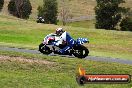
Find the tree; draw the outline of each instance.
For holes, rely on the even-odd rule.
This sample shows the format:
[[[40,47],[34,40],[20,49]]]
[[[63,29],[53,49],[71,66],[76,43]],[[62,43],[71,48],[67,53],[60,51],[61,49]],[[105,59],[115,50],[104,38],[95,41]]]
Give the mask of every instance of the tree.
[[[40,5],[38,8],[38,16],[40,16],[44,17],[45,21],[45,23],[53,24],[57,24],[57,11],[58,13],[57,9],[58,11],[57,1],[55,0],[43,0],[43,6],[41,7]]]
[[[127,17],[125,18],[121,21],[120,26],[122,31],[132,31],[132,18]]]
[[[117,24],[120,20],[122,15],[121,15],[123,11],[124,13],[125,9],[126,8],[120,7],[119,8],[119,4],[124,3],[126,2],[123,0],[96,0],[97,2],[97,6],[95,8],[96,18],[96,22],[95,27],[98,29],[107,29],[107,30],[111,29],[112,30],[117,28],[115,28]]]
[[[31,14],[32,7],[30,1],[28,0],[11,0],[8,5],[8,9],[9,13],[13,15],[14,16],[19,17],[17,18],[28,19],[30,14]]]
[[[17,16],[16,5],[14,0],[11,0],[8,5],[8,9],[9,13],[15,16]]]
[[[40,6],[37,8],[38,12],[38,17],[41,16],[43,16],[44,11],[42,6]]]
[[[124,17],[123,15],[122,20],[120,24],[120,30],[123,31],[132,31],[132,10],[129,8],[128,8],[125,13],[124,15],[123,13]]]
[[[4,2],[4,0],[0,0],[0,12],[2,10]]]
[[[66,25],[67,21],[68,17],[69,19],[70,14],[69,1],[70,0],[60,0],[60,17],[63,24],[64,25]]]

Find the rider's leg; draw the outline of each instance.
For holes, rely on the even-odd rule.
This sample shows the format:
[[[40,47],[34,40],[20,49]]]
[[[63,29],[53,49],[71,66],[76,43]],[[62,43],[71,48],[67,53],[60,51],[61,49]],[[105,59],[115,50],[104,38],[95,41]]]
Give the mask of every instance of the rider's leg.
[[[64,48],[59,50],[59,52],[63,54],[68,53],[68,50],[72,48],[75,43],[76,42],[72,39],[68,42],[68,46],[64,47]]]
[[[60,53],[62,54],[66,54],[71,47],[69,46],[68,46],[64,47],[64,48],[59,50]]]

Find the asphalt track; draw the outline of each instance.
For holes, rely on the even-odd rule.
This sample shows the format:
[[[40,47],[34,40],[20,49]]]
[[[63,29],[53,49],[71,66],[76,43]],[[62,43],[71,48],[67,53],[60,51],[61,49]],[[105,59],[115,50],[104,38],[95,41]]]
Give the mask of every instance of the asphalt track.
[[[132,65],[132,60],[121,59],[117,58],[105,57],[91,56],[89,56],[84,59],[86,59],[96,61],[109,62],[113,62],[125,64]],[[3,51],[10,51],[21,52],[33,54],[41,54],[38,50],[34,50],[24,49],[16,48],[4,47],[0,47],[0,50]],[[72,58],[70,57],[74,58],[74,56],[63,55],[64,56],[62,57],[67,57]],[[48,56],[56,56],[56,54],[51,54]],[[63,56],[61,55],[59,55],[59,56]],[[58,56],[58,55],[57,55],[57,56]]]

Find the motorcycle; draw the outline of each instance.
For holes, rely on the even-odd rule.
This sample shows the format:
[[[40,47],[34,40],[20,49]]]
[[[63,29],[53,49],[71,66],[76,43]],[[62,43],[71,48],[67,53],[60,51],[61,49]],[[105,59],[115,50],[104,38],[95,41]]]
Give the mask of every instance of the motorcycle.
[[[59,45],[59,47],[54,45],[53,42],[55,42],[59,41],[59,39],[60,37],[55,34],[50,34],[46,36],[43,40],[43,41],[39,46],[39,51],[42,53],[47,55],[52,53],[52,51],[55,55],[56,53],[56,51],[65,47],[66,45],[67,47],[67,43],[63,44],[64,45]],[[85,58],[87,55],[88,57],[89,51],[85,46],[82,45],[85,43],[89,43],[89,40],[86,38],[79,38],[75,41],[77,42],[73,45],[73,47],[66,52],[69,52],[64,55],[74,55],[76,57],[81,58]],[[56,54],[60,54],[60,55],[62,54],[58,53]]]
[[[44,17],[40,16],[39,16],[36,21],[38,23],[45,23]]]

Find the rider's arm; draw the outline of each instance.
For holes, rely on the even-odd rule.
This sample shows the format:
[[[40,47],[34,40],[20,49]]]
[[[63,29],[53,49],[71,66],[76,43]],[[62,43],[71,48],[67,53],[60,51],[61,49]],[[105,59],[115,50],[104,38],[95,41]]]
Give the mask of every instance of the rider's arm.
[[[66,32],[64,32],[58,39],[55,44],[56,46],[60,46],[58,45],[64,44],[62,43],[66,41]]]

